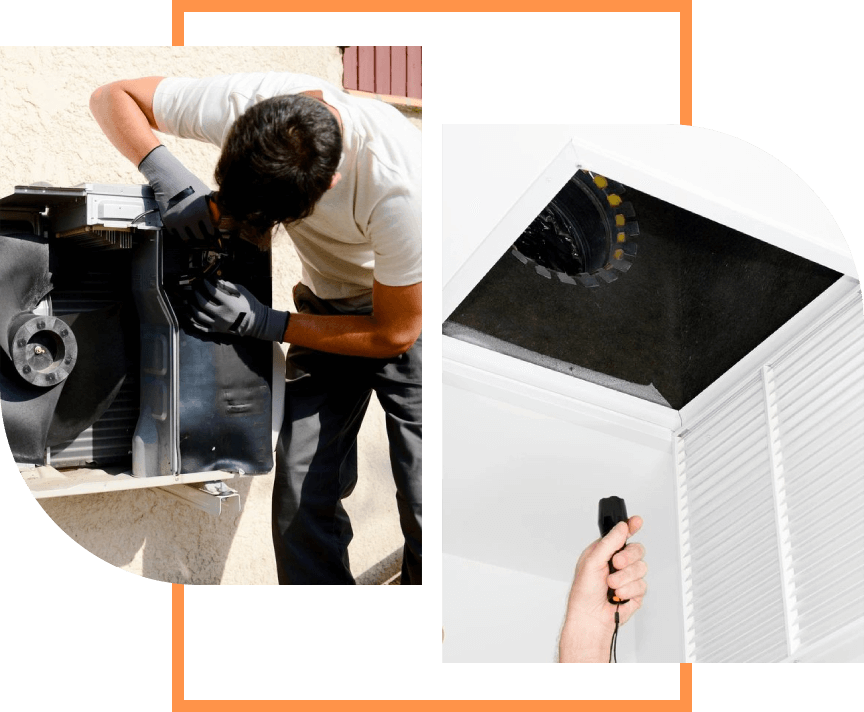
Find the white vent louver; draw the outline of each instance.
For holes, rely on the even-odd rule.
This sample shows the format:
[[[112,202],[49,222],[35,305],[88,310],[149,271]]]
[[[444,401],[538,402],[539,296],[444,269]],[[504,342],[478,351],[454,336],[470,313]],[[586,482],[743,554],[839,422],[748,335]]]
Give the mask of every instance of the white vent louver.
[[[789,659],[864,615],[864,533],[858,525],[864,512],[864,328],[859,288],[846,295],[809,329],[676,438],[687,661],[702,662],[773,662]]]

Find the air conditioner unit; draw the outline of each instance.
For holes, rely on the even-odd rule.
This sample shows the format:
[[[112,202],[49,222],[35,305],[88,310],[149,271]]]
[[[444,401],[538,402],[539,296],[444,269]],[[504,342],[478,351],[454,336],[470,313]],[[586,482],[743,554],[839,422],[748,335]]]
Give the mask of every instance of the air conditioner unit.
[[[713,132],[680,127],[452,126],[444,132],[444,661],[552,661],[577,556],[596,536],[596,502],[609,494],[624,497],[631,513],[643,515],[650,588],[643,607],[619,635],[619,659],[650,662],[853,660],[864,639],[864,568],[848,562],[862,560],[864,537],[837,521],[853,522],[864,507],[864,319],[857,273],[839,229],[816,196],[788,168],[750,145]]]
[[[166,239],[149,186],[88,184],[75,187],[21,186],[0,201],[0,393],[4,426],[12,453],[37,498],[139,487],[225,480],[237,474],[263,474],[272,468],[273,439],[281,408],[272,406],[285,382],[278,376],[281,354],[271,343],[202,333],[194,328],[184,314],[185,301],[198,281],[218,276],[246,285],[264,303],[270,303],[270,253],[234,237],[220,237],[205,245]],[[226,488],[212,485],[210,489],[224,499]]]

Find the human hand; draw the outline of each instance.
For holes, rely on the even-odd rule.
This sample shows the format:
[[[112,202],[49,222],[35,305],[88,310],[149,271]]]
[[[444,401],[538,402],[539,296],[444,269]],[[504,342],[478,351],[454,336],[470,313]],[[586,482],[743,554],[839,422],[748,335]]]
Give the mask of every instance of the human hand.
[[[260,303],[245,287],[223,280],[217,280],[215,284],[207,280],[203,280],[199,288],[194,291],[193,300],[189,303],[190,317],[194,326],[206,332],[231,333],[267,340],[282,342],[287,325],[289,313],[272,309]]]
[[[609,650],[615,627],[615,612],[619,612],[619,625],[623,625],[641,606],[647,587],[645,579],[647,565],[644,561],[644,547],[638,543],[625,544],[626,540],[641,530],[643,519],[635,515],[626,522],[620,522],[604,537],[590,544],[582,553],[579,559],[569,597],[567,611],[559,645],[559,662],[608,662]],[[617,605],[607,602],[607,588],[612,588],[618,597],[629,602]],[[608,563],[610,558],[617,571],[609,574]]]

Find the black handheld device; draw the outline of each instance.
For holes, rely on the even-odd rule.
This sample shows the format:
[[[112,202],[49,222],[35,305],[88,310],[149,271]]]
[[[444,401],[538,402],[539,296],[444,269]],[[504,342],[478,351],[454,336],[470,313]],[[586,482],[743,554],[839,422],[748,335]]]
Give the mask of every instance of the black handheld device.
[[[625,503],[623,499],[615,496],[600,499],[599,505],[598,522],[601,536],[605,537],[614,527],[617,523],[628,520],[627,512]],[[607,591],[607,599],[610,603],[617,604],[625,604],[629,600],[621,600],[615,594],[613,589],[609,588]],[[610,558],[609,564],[609,572],[612,573],[616,571]]]

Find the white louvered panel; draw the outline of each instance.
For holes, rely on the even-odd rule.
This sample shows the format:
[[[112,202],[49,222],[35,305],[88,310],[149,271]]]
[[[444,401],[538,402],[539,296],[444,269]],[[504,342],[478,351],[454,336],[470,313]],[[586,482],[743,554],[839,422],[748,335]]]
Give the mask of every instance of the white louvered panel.
[[[729,397],[681,431],[676,439],[676,468],[681,537],[686,651],[688,661],[771,662],[816,651],[856,620],[864,620],[864,533],[857,525],[864,517],[864,326],[859,289],[839,296],[817,321],[811,321]]]
[[[773,365],[778,398],[779,430],[784,459],[789,527],[797,601],[797,613],[802,647],[816,642],[847,624],[852,619],[864,617],[864,537],[858,526],[864,515],[864,318],[859,290],[841,303]]]
[[[767,416],[761,377],[754,376],[732,395],[678,437],[678,482],[682,540],[687,546],[683,570],[688,656],[695,662],[771,662],[784,659],[787,649],[779,551],[776,534],[774,494]]]

